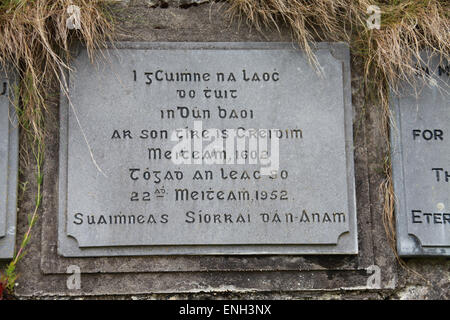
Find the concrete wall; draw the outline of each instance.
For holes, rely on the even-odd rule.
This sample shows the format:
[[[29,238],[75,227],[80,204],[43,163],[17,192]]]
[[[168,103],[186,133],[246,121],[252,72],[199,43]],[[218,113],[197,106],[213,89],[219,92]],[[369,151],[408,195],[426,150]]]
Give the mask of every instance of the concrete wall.
[[[387,153],[384,134],[381,130],[382,113],[379,105],[364,105],[362,70],[362,61],[352,56],[352,95],[354,114],[355,167],[357,196],[359,255],[355,257],[305,256],[197,256],[157,257],[91,258],[63,258],[57,255],[56,248],[58,160],[58,99],[50,101],[46,116],[47,132],[43,205],[26,255],[18,267],[19,277],[16,290],[18,298],[35,298],[76,296],[80,297],[151,298],[240,298],[375,299],[449,299],[450,265],[448,259],[431,258],[411,259],[406,261],[406,266],[420,273],[422,277],[408,271],[398,263],[387,239],[382,220],[383,197],[380,187],[385,178],[383,172],[384,160]],[[112,12],[117,21],[117,41],[291,41],[290,32],[286,30],[260,32],[235,19],[232,23],[226,13],[228,6],[227,2],[185,1],[130,0],[120,1],[112,7]],[[20,182],[29,182],[26,192],[19,191],[18,234],[17,244],[26,230],[27,216],[34,208],[35,175],[33,161],[21,161]],[[67,288],[67,269],[71,264],[81,267],[81,289],[71,290]],[[371,285],[367,268],[374,268],[380,272],[381,280],[379,287]],[[55,85],[55,95],[58,96],[58,89]]]

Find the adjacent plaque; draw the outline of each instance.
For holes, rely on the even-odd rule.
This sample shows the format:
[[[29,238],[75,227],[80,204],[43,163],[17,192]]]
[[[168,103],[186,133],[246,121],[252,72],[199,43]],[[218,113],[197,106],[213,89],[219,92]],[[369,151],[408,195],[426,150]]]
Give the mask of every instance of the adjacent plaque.
[[[392,107],[395,114],[396,122],[392,129],[392,153],[394,186],[396,199],[397,233],[397,243],[398,251],[401,256],[450,255],[450,109],[449,78],[450,70],[448,61],[434,57],[428,66],[417,64],[416,88],[404,83],[398,96],[392,95]],[[423,52],[423,61],[428,61],[429,57]]]
[[[283,43],[120,43],[104,52],[106,61],[91,65],[85,49],[80,49],[74,59],[71,72],[66,75],[68,96],[61,92],[59,198],[59,253],[64,256],[168,255],[177,254],[357,254],[357,239],[352,134],[352,112],[350,86],[349,49],[343,44],[319,43],[316,53],[321,69],[314,69],[303,52],[291,44]]]
[[[16,228],[16,202],[17,188],[18,166],[18,130],[13,103],[14,99],[11,84],[13,81],[11,72],[6,72],[0,65],[0,259],[8,259],[13,257],[14,251]]]

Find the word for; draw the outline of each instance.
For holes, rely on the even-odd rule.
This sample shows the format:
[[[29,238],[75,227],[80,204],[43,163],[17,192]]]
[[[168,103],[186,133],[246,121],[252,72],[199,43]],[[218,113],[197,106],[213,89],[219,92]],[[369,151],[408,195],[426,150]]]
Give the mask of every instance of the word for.
[[[443,141],[444,139],[443,134],[444,134],[443,130],[439,129],[427,129],[425,130],[416,129],[412,130],[413,140],[419,140],[423,139],[427,141],[434,140],[438,140]]]

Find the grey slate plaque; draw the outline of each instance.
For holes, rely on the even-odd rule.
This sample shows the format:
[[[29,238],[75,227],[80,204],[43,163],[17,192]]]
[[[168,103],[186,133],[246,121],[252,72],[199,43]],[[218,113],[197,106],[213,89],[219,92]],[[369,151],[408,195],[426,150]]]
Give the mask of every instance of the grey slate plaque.
[[[18,131],[13,104],[14,99],[11,87],[13,73],[11,71],[7,72],[0,66],[0,259],[8,259],[13,257],[14,251],[16,228],[16,201],[17,187],[18,165]]]
[[[343,44],[319,44],[316,53],[322,68],[320,74],[310,66],[303,52],[291,44],[281,43],[118,43],[115,48],[106,50],[107,61],[94,66],[90,64],[86,50],[80,49],[73,62],[73,72],[67,75],[69,98],[61,94],[60,168],[58,252],[65,256],[158,255],[183,254],[357,254],[357,240],[352,138],[352,113],[350,89],[349,49]],[[222,153],[216,148],[225,144],[229,147]]]
[[[392,129],[392,152],[394,187],[396,196],[397,242],[398,252],[402,256],[450,255],[450,123],[449,66],[448,61],[442,60],[436,55],[428,66],[417,64],[417,89],[404,83],[398,95],[392,95],[391,100],[396,122]],[[428,55],[423,51],[423,60],[428,62]],[[420,75],[426,75],[425,79]]]

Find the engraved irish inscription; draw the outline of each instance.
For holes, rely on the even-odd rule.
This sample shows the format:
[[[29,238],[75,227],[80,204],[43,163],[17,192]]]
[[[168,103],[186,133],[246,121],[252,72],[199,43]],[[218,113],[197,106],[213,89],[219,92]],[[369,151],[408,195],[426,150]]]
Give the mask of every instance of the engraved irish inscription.
[[[90,64],[85,50],[81,50],[73,62],[73,71],[68,74],[69,99],[62,94],[61,112],[59,253],[68,256],[175,254],[303,254],[353,254],[357,251],[352,139],[351,106],[349,95],[348,49],[340,44],[333,45],[325,44],[316,51],[323,70],[315,70],[301,51],[289,44],[186,44],[130,44],[107,50],[107,60],[96,67]]]

